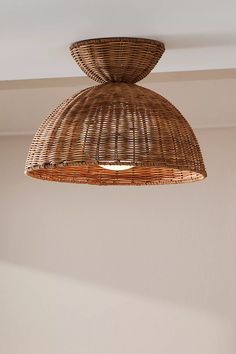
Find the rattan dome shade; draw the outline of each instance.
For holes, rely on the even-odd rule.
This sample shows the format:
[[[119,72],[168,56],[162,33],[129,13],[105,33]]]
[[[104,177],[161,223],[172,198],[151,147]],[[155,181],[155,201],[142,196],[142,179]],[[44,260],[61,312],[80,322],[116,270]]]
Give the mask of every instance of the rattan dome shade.
[[[127,185],[170,184],[188,182],[200,180],[206,176],[203,160],[197,140],[190,126],[178,110],[168,101],[157,93],[130,82],[131,74],[127,70],[127,82],[106,82],[97,86],[91,87],[65,100],[43,123],[36,134],[31,145],[26,164],[26,174],[36,178],[53,181],[102,185]],[[111,171],[100,166],[119,165],[131,166],[130,169],[119,171]],[[141,57],[154,55],[153,48],[149,52],[145,52]],[[104,60],[100,60],[105,71],[113,71],[104,64]],[[114,38],[109,45],[118,44],[121,39],[114,42]],[[104,40],[94,41],[100,47]],[[74,48],[79,51],[77,42],[72,48],[72,55]],[[142,63],[140,71],[136,70],[138,75],[144,70]],[[88,48],[81,52],[88,56]],[[135,39],[135,45],[144,43]],[[117,75],[117,60],[114,70]],[[124,81],[125,81],[125,70],[122,75]],[[90,44],[93,48],[94,39]],[[159,58],[155,54],[156,62]],[[88,47],[88,41],[84,42]],[[106,51],[109,38],[106,44]],[[118,52],[120,57],[122,52]]]

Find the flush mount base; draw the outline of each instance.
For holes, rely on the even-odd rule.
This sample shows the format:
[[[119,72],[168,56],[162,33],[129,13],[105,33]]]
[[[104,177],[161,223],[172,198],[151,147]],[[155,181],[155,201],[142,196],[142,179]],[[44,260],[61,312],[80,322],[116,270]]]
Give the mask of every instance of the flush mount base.
[[[120,38],[114,37],[116,38],[102,38],[85,40],[73,43],[70,48],[72,56],[76,62],[85,73],[88,76],[94,80],[101,83],[110,82],[120,82],[135,83],[146,77],[155,66],[161,57],[165,50],[164,44],[158,41],[149,39],[124,37]]]

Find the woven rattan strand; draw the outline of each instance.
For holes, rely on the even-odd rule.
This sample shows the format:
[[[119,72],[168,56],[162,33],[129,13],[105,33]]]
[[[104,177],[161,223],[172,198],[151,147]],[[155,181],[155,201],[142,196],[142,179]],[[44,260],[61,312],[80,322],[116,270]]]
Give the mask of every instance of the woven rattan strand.
[[[124,37],[122,38],[103,38],[80,41],[72,44],[70,48],[71,53],[74,59],[87,76],[100,83],[111,82],[122,82],[135,83],[146,77],[158,62],[165,50],[164,44],[158,41],[149,39]]]
[[[200,149],[194,133],[188,123],[177,109],[168,101],[157,93],[137,85],[126,83],[108,83],[89,88],[65,100],[57,109],[52,112],[39,129],[32,142],[26,165],[26,174],[36,178],[53,181],[102,185],[134,185],[171,184],[196,181],[204,178],[206,173]],[[124,171],[111,171],[98,166],[111,164],[128,165],[134,167]]]

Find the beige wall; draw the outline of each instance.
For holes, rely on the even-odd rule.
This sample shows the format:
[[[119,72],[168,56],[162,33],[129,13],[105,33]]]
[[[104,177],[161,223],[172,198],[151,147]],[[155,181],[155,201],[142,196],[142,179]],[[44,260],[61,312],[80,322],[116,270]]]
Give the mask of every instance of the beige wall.
[[[34,180],[23,175],[24,160],[32,137],[0,137],[1,170],[0,175],[0,229],[0,354],[232,354],[236,351],[236,219],[235,215],[236,205],[236,128],[228,129],[204,129],[196,131],[204,154],[209,177],[206,181],[188,185],[152,187],[100,187],[59,184]]]

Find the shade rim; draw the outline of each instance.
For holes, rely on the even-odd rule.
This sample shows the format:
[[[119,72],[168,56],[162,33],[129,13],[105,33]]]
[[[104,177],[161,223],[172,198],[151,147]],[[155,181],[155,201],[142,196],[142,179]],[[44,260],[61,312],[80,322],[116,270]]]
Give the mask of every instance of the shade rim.
[[[25,172],[30,171],[41,169],[52,169],[60,167],[85,166],[95,166],[99,167],[101,165],[111,166],[118,165],[125,165],[135,167],[142,167],[146,168],[150,167],[165,168],[170,168],[177,169],[180,171],[190,171],[190,172],[203,174],[206,178],[207,177],[207,173],[205,169],[200,169],[198,170],[187,165],[183,165],[179,166],[175,164],[166,163],[150,162],[145,162],[115,161],[111,162],[101,161],[78,161],[68,162],[64,161],[60,163],[47,163],[39,164],[29,167],[25,169]]]
[[[140,180],[138,175],[131,176],[127,171],[114,171],[104,172],[104,169],[98,163],[72,162],[65,162],[62,164],[45,164],[32,167],[25,170],[25,174],[30,177],[43,180],[58,182],[83,184],[98,185],[157,185],[178,184],[194,182],[200,181],[206,178],[207,174],[205,170],[199,171],[182,166],[181,168],[168,164],[164,165],[144,164],[140,165],[129,163],[120,163],[120,165],[124,165],[124,164],[143,169],[156,168],[156,176],[154,173],[151,177],[147,172],[147,176],[143,175]],[[67,167],[77,167],[94,167],[97,169],[86,173],[86,177],[84,177],[83,171],[74,172],[70,175],[63,175],[63,168],[65,168],[65,173]],[[173,173],[182,173],[186,175],[184,178],[180,179],[174,177],[166,177],[162,178],[158,177],[158,171],[163,169],[172,170]],[[100,178],[100,174],[97,168],[101,169],[101,174],[102,178]],[[110,162],[105,165],[112,165]],[[195,176],[191,176],[191,174],[195,174]],[[113,182],[110,178],[114,178]],[[127,170],[132,172],[132,169]],[[58,174],[58,168],[60,172]]]

